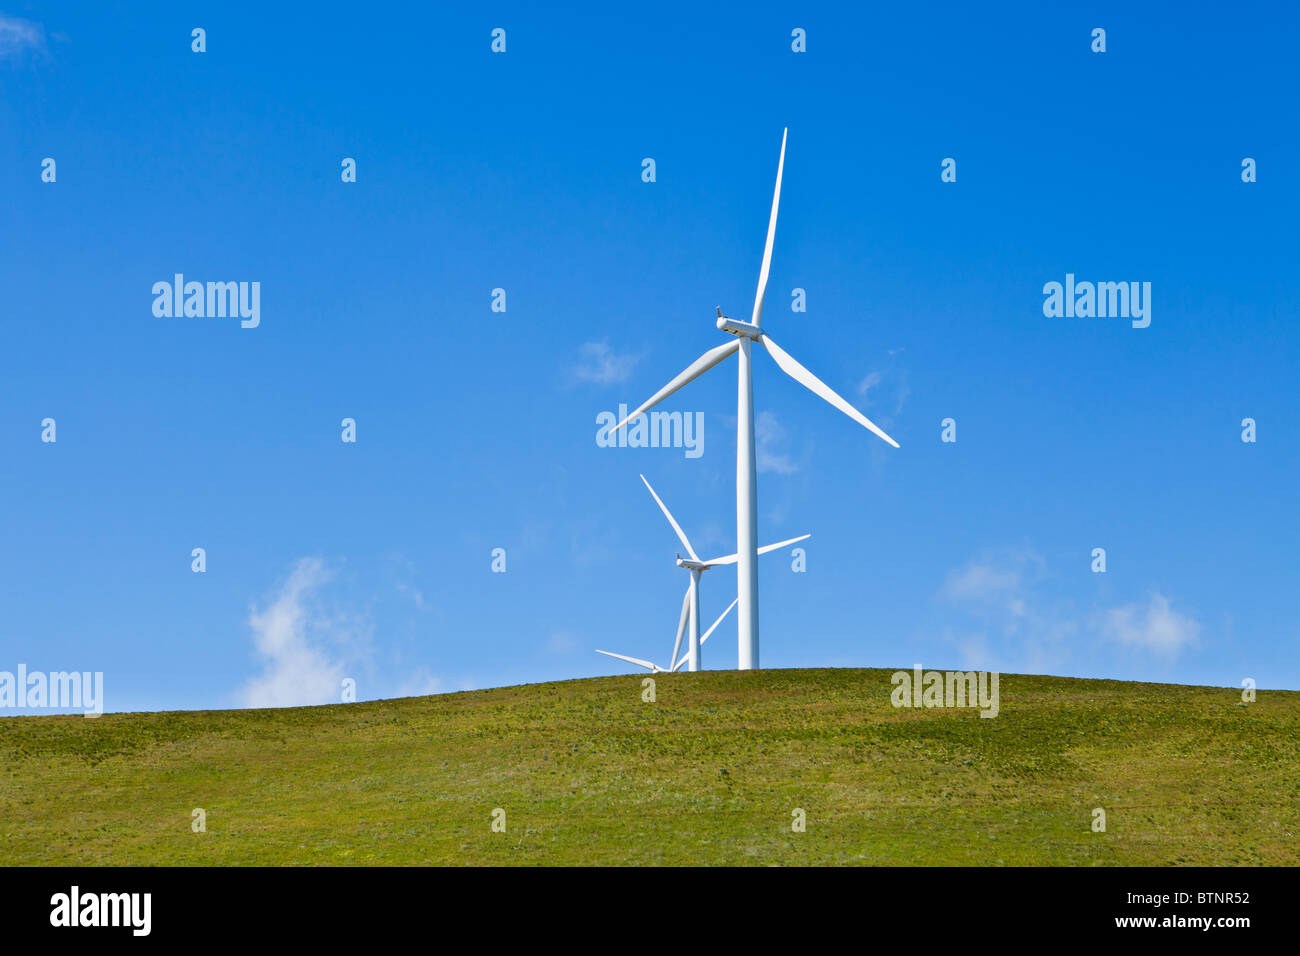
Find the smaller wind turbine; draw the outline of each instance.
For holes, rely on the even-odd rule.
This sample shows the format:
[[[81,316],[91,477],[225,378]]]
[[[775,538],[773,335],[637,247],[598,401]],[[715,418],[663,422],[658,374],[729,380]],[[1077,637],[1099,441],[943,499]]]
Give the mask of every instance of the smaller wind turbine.
[[[701,575],[709,568],[737,563],[737,553],[705,561],[700,559],[681,527],[645,477],[640,477],[688,553],[689,558],[676,557],[677,566],[689,569],[691,576],[684,598],[673,650],[668,669],[651,662],[601,650],[597,652],[645,667],[653,672],[675,672],[686,662],[690,672],[700,668],[700,648],[740,599],[735,599],[704,634],[700,635],[699,595]],[[759,555],[805,540],[810,534],[800,536],[764,546],[756,550]],[[683,636],[689,621],[688,651],[684,657],[678,658]]]

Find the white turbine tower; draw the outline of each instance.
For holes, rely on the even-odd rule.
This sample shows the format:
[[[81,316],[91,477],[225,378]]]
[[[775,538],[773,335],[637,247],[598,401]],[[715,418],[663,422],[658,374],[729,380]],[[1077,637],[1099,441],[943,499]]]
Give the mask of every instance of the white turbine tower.
[[[677,556],[676,565],[688,569],[691,575],[684,597],[669,667],[662,667],[649,661],[601,650],[596,652],[645,667],[653,672],[678,671],[685,662],[690,672],[698,670],[701,663],[700,648],[731,610],[739,601],[735,599],[713,623],[704,634],[700,634],[699,598],[701,577],[709,568],[736,563],[737,555],[733,554],[705,561],[700,559],[680,525],[645,477],[641,475],[641,479],[688,553],[688,559]],[[758,548],[758,553],[763,554],[807,539],[811,534],[803,535]],[[687,654],[678,658],[684,632],[689,633]]]
[[[610,435],[734,353],[738,353],[736,508],[737,534],[738,668],[755,670],[759,665],[757,562],[757,504],[751,350],[754,342],[764,347],[782,371],[897,449],[899,444],[774,342],[760,327],[778,212],[787,130],[783,136],[763,259],[750,323],[725,317],[719,305],[716,326],[736,339],[707,351],[611,430]]]

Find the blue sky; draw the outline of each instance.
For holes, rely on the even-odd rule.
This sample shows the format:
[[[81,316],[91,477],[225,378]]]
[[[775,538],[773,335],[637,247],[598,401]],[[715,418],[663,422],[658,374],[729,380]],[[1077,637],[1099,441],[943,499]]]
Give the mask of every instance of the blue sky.
[[[0,234],[0,440],[2,444],[0,669],[103,671],[108,711],[333,701],[342,675],[366,698],[623,672],[594,648],[666,660],[685,583],[675,538],[636,476],[645,472],[703,553],[734,550],[735,359],[674,395],[662,408],[704,414],[704,451],[598,447],[596,415],[641,401],[722,336],[713,309],[749,317],[783,126],[790,133],[765,325],[777,341],[901,442],[893,450],[756,357],[761,539],[811,532],[803,574],[783,551],[760,564],[762,665],[964,668],[1299,689],[1297,433],[1295,10],[1248,4],[1213,14],[1173,4],[845,9],[823,4],[748,4],[743,17],[692,4],[557,11],[507,3],[482,11],[283,13],[264,4],[9,4],[0,9],[0,172],[7,222]],[[224,318],[155,318],[151,287],[181,272],[190,280],[260,282],[260,325]],[[1151,320],[1045,317],[1043,285],[1081,280],[1151,282]],[[734,571],[704,577],[706,623],[735,597]],[[705,667],[736,666],[734,616],[705,647]],[[957,182],[939,181],[943,158],[957,160]],[[343,157],[357,160],[357,182],[340,181]],[[206,53],[191,52],[192,28],[206,29]],[[1242,183],[1244,157],[1257,160],[1258,182]],[[494,27],[506,29],[506,53],[489,50]],[[57,420],[57,442],[40,441],[44,418]],[[1090,51],[1094,27],[1106,29],[1106,53]],[[806,30],[807,53],[791,51],[792,29]],[[1095,547],[1107,549],[1106,573],[1090,570]],[[791,311],[793,288],[806,289],[807,312]],[[492,289],[506,289],[506,312],[491,312]],[[43,158],[56,159],[56,182],[41,182]],[[207,571],[191,572],[194,547],[206,549]],[[1257,442],[1240,440],[1245,417],[1257,421]],[[357,421],[357,442],[340,441],[346,417]]]

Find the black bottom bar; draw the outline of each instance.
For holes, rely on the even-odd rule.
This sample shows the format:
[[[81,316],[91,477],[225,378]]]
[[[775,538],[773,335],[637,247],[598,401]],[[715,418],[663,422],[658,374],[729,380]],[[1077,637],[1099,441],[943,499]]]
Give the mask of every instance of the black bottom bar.
[[[211,943],[274,939],[324,943],[367,942],[419,928],[453,924],[492,943],[516,934],[537,944],[582,939],[629,940],[640,934],[691,924],[732,942],[778,929],[846,932],[862,940],[890,938],[946,946],[979,940],[1020,941],[1134,937],[1145,940],[1201,938],[1231,945],[1260,930],[1281,932],[1291,919],[1287,911],[1294,869],[733,869],[729,870],[573,869],[12,869],[0,870],[0,915],[6,940],[68,936]]]

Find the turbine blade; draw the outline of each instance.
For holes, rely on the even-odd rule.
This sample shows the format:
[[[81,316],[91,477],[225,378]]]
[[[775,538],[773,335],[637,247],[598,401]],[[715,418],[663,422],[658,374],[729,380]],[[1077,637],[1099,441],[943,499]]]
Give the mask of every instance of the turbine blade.
[[[684,532],[669,510],[651,486],[643,474],[640,477],[686,549],[692,560],[698,560],[698,556]]]
[[[788,129],[784,129],[783,137],[764,253],[752,317],[752,323],[757,326],[761,326],[761,319],[769,273],[777,219],[783,171],[783,165]]]
[[[722,613],[701,637],[701,646],[728,614],[738,603],[738,597]]]
[[[674,646],[670,662],[677,659],[686,625],[689,613],[689,609],[690,587],[688,586],[686,593],[684,597]]]
[[[726,344],[710,349],[622,421],[609,430],[610,436],[632,420],[705,372],[740,348],[740,340],[736,338]]]
[[[874,433],[897,449],[899,444],[868,419],[832,389],[810,372],[769,337],[765,333],[760,339],[782,371],[858,423]]]
[[[811,534],[805,534],[800,536],[764,546],[757,549],[757,553],[761,555],[784,547],[803,540],[809,538]]]
[[[649,661],[615,653],[597,649],[596,653],[599,653],[644,667],[652,671],[658,670],[658,666]]]
[[[767,545],[757,549],[757,554],[764,554],[810,537],[810,533],[776,543]],[[706,568],[732,564],[737,562],[737,555],[733,554],[708,560],[700,563]]]

